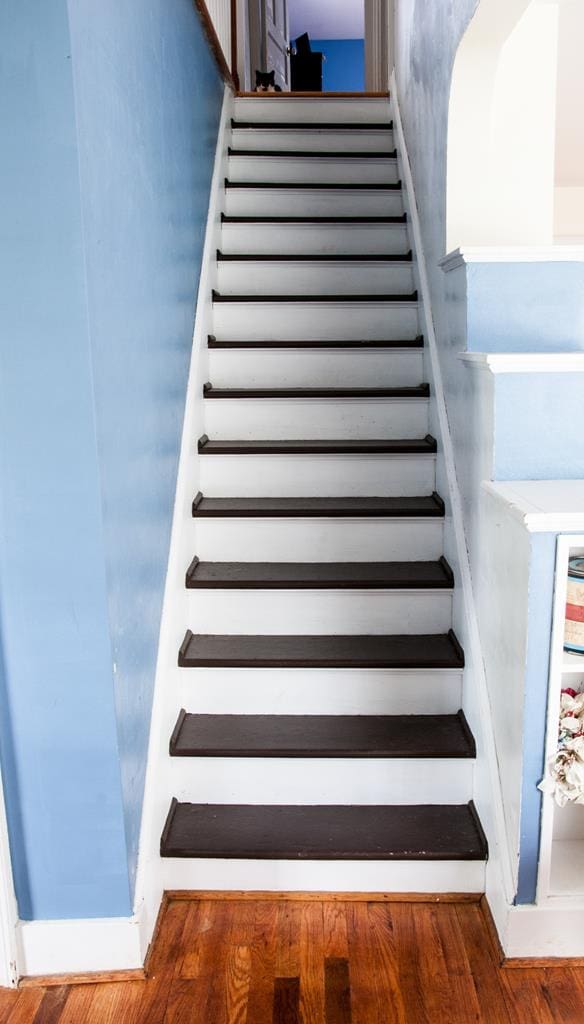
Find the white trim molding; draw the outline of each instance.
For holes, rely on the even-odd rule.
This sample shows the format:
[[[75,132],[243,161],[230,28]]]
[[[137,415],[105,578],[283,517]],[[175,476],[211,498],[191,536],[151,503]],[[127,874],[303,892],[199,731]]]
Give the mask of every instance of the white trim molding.
[[[96,919],[20,921],[18,931],[21,951],[20,975],[30,977],[57,974],[68,974],[122,971],[141,968],[144,962],[141,949],[139,921],[135,918],[100,918]]]
[[[17,934],[18,912],[14,888],[5,804],[1,769],[0,772],[0,987],[15,987],[20,973],[20,962],[18,938]]]
[[[488,246],[460,247],[446,254],[438,263],[445,273],[469,263],[487,263],[510,262],[517,263],[546,262],[584,262],[584,245],[561,244],[563,245],[520,246]]]
[[[584,480],[529,480],[525,481],[500,482],[484,481],[481,488],[507,507],[509,514],[522,523],[528,532],[584,532]]]
[[[494,375],[514,373],[573,373],[584,372],[584,352],[530,353],[498,353],[468,352],[464,351],[459,353],[459,358],[473,368],[489,372]]]
[[[457,479],[453,444],[447,413],[437,341],[433,322],[431,300],[420,221],[416,203],[413,179],[398,101],[396,76],[393,72],[390,87],[396,143],[401,163],[401,172],[408,200],[410,221],[418,264],[421,299],[425,312],[427,331],[427,343],[435,388],[435,398],[444,462],[448,481],[453,531],[460,572],[467,634],[467,644],[475,672],[472,683],[476,690],[481,722],[483,747],[491,799],[491,821],[488,828],[491,852],[487,867],[487,890],[492,892],[491,905],[506,907],[511,904],[515,893],[513,865],[507,839],[500,779],[490,703],[473,592],[470,564],[465,534],[462,501]]]

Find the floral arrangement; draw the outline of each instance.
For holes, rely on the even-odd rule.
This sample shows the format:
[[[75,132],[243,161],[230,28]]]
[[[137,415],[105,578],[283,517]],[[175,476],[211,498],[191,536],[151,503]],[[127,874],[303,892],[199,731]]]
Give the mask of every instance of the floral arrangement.
[[[559,730],[557,752],[549,761],[547,775],[539,785],[539,789],[553,796],[560,808],[569,802],[584,804],[584,692],[578,692],[571,688],[561,690]]]

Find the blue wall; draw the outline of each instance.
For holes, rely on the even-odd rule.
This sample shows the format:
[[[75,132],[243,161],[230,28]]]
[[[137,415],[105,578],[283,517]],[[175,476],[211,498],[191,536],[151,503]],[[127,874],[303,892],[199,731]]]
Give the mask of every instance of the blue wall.
[[[313,50],[323,52],[326,58],[323,64],[323,91],[365,91],[364,39],[347,39],[311,40],[311,46]]]
[[[0,188],[4,202],[0,259],[0,601],[4,675],[0,738],[17,896],[21,918],[116,916],[131,910],[158,633],[195,302],[213,156],[223,89],[190,0],[114,2],[7,0],[0,9],[3,58],[0,70],[0,106],[7,146],[0,164]]]

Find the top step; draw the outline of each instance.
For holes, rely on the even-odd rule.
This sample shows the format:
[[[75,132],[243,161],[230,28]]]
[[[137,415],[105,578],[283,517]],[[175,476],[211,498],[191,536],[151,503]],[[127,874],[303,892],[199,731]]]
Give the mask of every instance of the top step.
[[[235,101],[235,120],[270,121],[357,123],[365,121],[369,123],[382,122],[390,122],[390,106],[388,97],[340,97],[323,95],[316,97],[291,96],[286,94],[270,94],[266,96],[238,97]]]

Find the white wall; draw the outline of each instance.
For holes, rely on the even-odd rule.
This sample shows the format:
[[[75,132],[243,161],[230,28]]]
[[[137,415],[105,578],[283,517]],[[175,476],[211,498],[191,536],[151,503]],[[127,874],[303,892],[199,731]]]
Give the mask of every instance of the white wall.
[[[290,36],[292,40],[306,31],[314,39],[339,39],[364,38],[364,0],[305,0],[288,0],[290,28]]]
[[[558,49],[557,103],[555,169],[555,241],[572,243],[584,241],[584,132],[582,128],[582,110],[584,103],[584,5],[583,0],[564,0],[560,10]]]
[[[555,115],[558,0],[547,3],[531,0],[481,0],[459,49],[453,70],[448,137],[448,171],[447,250],[463,245],[551,244],[553,237]]]

